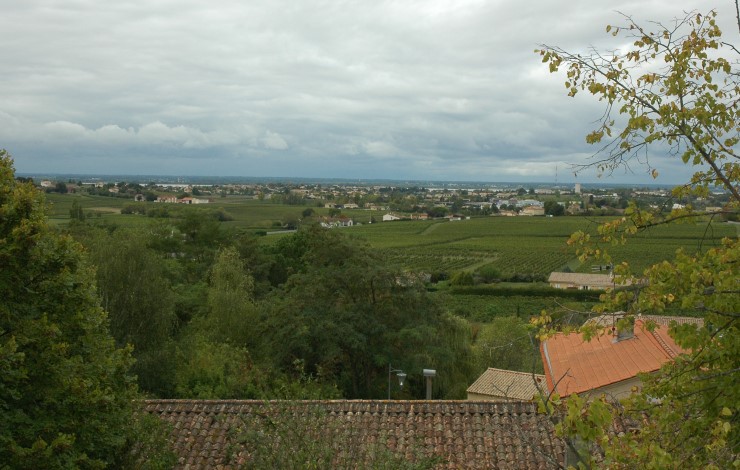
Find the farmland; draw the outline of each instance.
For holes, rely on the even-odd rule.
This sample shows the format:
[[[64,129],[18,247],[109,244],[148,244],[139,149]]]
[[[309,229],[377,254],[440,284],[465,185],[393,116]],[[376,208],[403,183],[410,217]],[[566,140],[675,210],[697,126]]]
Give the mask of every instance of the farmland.
[[[594,232],[597,224],[609,219],[594,217],[483,217],[464,220],[397,221],[367,224],[372,216],[380,220],[381,213],[361,210],[350,210],[342,212],[363,225],[342,229],[346,233],[363,240],[390,262],[408,270],[432,273],[438,272],[450,274],[459,271],[473,271],[485,265],[492,265],[505,277],[522,274],[546,277],[550,272],[567,268],[576,271],[589,272],[592,266],[579,263],[572,248],[565,243],[570,234],[578,230]],[[724,236],[737,236],[737,225],[703,222],[654,228],[638,235],[639,242],[609,248],[616,261],[628,261],[638,271],[657,261],[670,258],[679,247],[690,251],[717,245]],[[216,199],[214,204],[190,206],[144,203],[145,207],[169,208],[174,220],[182,210],[203,211],[223,211],[234,220],[221,223],[227,229],[253,232],[278,230],[287,218],[301,219],[301,212],[310,206],[291,206],[237,196]],[[76,200],[92,223],[104,223],[135,227],[148,225],[154,218],[141,215],[121,215],[120,209],[133,203],[130,199],[111,197],[49,194],[50,221],[58,226],[67,223],[72,202]],[[311,207],[318,216],[328,215],[328,210],[322,207]],[[266,237],[262,242],[271,243],[276,237]]]
[[[578,230],[594,232],[597,224],[607,219],[576,217],[542,218],[510,217],[487,217],[457,221],[402,222],[379,224],[354,228],[352,233],[366,240],[374,248],[379,250],[389,259],[410,270],[441,271],[473,270],[487,264],[492,264],[506,277],[517,273],[545,275],[567,267],[576,271],[590,271],[590,265],[582,266],[575,257],[575,251],[566,244],[569,235]],[[610,248],[616,261],[627,261],[640,271],[654,262],[669,258],[680,248],[688,250],[717,245],[722,237],[737,235],[735,226],[726,224],[713,224],[708,228],[706,222],[654,228],[639,235],[639,242]]]

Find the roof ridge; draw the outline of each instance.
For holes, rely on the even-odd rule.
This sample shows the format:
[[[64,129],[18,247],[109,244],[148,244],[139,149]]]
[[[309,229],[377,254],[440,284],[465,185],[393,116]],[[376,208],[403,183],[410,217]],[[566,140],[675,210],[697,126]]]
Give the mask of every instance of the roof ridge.
[[[672,359],[678,356],[678,352],[673,349],[668,343],[659,331],[660,325],[652,331],[648,331],[652,337],[654,337],[657,342],[666,353]]]

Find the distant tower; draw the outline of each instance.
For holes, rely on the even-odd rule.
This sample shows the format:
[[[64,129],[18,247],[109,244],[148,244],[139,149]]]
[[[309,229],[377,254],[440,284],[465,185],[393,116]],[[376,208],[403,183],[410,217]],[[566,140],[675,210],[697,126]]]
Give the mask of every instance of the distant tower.
[[[574,190],[576,194],[581,194],[581,184],[579,183],[575,183],[575,190]]]

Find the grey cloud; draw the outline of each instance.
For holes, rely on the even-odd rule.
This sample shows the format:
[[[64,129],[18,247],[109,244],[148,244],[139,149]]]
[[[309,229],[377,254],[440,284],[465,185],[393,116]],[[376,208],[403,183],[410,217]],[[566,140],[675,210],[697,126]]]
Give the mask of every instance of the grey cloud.
[[[566,3],[553,1],[513,2],[500,0],[332,1],[264,1],[134,0],[126,2],[27,0],[3,4],[0,87],[0,146],[9,148],[20,171],[101,171],[106,168],[167,171],[268,176],[298,171],[310,176],[480,179],[501,177],[550,179],[556,161],[582,160],[593,152],[583,141],[602,107],[589,99],[565,97],[561,76],[549,74],[532,51],[540,42],[578,49],[605,43],[604,24],[619,22],[613,2],[578,0]],[[668,19],[696,6],[687,0],[641,2],[625,0],[618,9],[646,19]],[[678,175],[676,166],[666,165],[667,176]]]

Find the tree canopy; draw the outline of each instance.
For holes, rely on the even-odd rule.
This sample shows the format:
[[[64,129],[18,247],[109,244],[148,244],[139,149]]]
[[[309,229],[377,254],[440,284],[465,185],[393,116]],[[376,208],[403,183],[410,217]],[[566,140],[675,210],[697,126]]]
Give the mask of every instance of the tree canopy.
[[[4,468],[98,468],[131,464],[131,450],[146,448],[135,444],[138,438],[135,424],[143,422],[135,414],[133,399],[137,396],[134,376],[129,372],[132,362],[130,350],[116,348],[108,329],[108,318],[100,306],[95,290],[94,271],[83,262],[81,247],[69,237],[52,232],[45,221],[44,197],[31,184],[16,182],[11,159],[5,150],[0,150],[0,302],[0,459]]]
[[[577,231],[568,242],[576,247],[582,260],[600,258],[615,262],[617,277],[636,277],[644,279],[630,289],[605,293],[597,312],[624,310],[630,315],[661,312],[675,304],[704,318],[705,326],[671,324],[670,332],[679,346],[691,352],[681,355],[653,375],[643,377],[643,389],[618,405],[601,399],[587,403],[577,397],[569,399],[559,428],[565,437],[593,445],[577,448],[580,466],[594,464],[594,456],[610,468],[729,468],[737,465],[740,446],[740,343],[738,332],[740,297],[738,288],[740,247],[737,238],[727,238],[719,246],[701,247],[694,252],[678,252],[675,257],[637,273],[608,255],[608,246],[625,243],[630,236],[657,224],[681,221],[695,223],[706,222],[707,216],[687,208],[667,214],[637,208],[634,204],[625,211],[625,216],[600,226],[596,238]],[[614,36],[626,35],[632,44],[609,52],[572,53],[557,47],[543,46],[537,51],[553,73],[565,67],[567,76],[565,84],[570,97],[585,90],[605,103],[605,111],[598,127],[586,137],[588,143],[601,144],[594,164],[603,172],[640,162],[657,178],[658,174],[648,158],[656,153],[672,156],[696,168],[691,180],[673,190],[674,196],[703,195],[716,188],[730,194],[724,212],[736,215],[740,206],[740,169],[737,152],[740,130],[738,107],[740,96],[737,47],[723,39],[714,10],[704,14],[692,12],[667,25],[652,22],[647,28],[625,15],[623,26],[607,26],[606,31]],[[638,432],[618,434],[606,432],[616,416],[640,424]],[[601,333],[593,327],[583,329],[586,339]],[[542,334],[552,331],[546,315],[539,320],[547,325]],[[559,397],[551,396],[545,400],[547,410]]]

